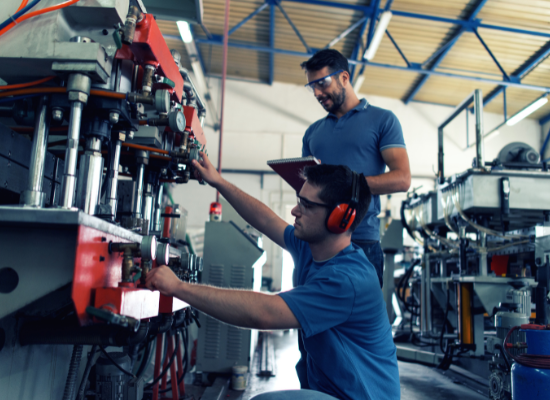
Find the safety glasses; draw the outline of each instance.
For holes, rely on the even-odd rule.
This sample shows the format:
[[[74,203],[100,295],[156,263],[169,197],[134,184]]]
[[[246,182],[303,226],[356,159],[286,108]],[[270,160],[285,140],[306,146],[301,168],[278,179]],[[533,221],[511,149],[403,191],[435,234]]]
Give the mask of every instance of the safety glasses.
[[[322,78],[312,81],[305,85],[305,86],[309,91],[313,93],[316,87],[317,88],[321,90],[322,90],[330,86],[332,82],[332,76],[336,75],[345,71],[339,70]]]
[[[321,207],[330,208],[331,206],[327,204],[325,204],[313,202],[305,198],[298,195],[297,196],[297,203],[303,213],[305,210],[309,210],[316,207]]]

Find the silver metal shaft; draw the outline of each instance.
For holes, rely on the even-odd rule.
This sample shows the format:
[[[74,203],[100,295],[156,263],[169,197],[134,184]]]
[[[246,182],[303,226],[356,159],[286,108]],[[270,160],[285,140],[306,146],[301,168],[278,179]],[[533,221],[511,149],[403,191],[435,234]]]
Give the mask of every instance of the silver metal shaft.
[[[476,164],[478,168],[484,168],[484,142],[483,135],[484,137],[483,114],[483,101],[482,92],[480,89],[476,89],[474,93],[474,105],[476,124],[475,130],[476,132]]]
[[[482,276],[487,276],[487,253],[485,252],[481,252],[480,250],[479,255],[480,259],[479,266],[479,275]],[[484,232],[480,232],[479,235],[480,243],[480,247],[486,251],[487,243],[487,234]]]
[[[143,189],[144,180],[144,176],[145,164],[139,164],[138,166],[135,183],[134,199],[134,203],[133,214],[134,218],[142,218]]]
[[[150,230],[152,226],[153,204],[154,197],[153,190],[153,185],[147,183],[146,187],[146,191],[144,196],[143,213],[143,219],[149,221],[149,230]]]
[[[61,207],[66,208],[72,208],[74,201],[74,196],[76,184],[76,173],[78,153],[79,138],[82,118],[83,103],[75,100],[71,105],[71,110],[67,142],[67,146],[65,158],[65,164],[61,197]]]
[[[89,137],[86,141],[86,148],[85,153],[81,156],[80,161],[79,175],[77,185],[76,206],[85,212],[90,215],[94,215],[95,211],[100,199],[100,193],[103,171],[103,158],[101,154],[101,140],[96,137]]]
[[[43,186],[43,180],[45,161],[49,131],[50,119],[50,113],[49,100],[47,96],[43,96],[40,101],[36,114],[34,135],[33,140],[29,167],[28,184],[28,189],[23,192],[20,199],[20,203],[27,206],[40,207],[44,207],[45,194],[42,190]]]
[[[164,187],[163,184],[160,184],[158,190],[156,198],[155,207],[155,209],[152,228],[155,232],[159,232],[161,229],[161,221],[162,207],[163,191]]]
[[[115,216],[117,207],[117,195],[119,166],[120,162],[121,145],[121,141],[117,140],[114,144],[112,151],[109,169],[108,173],[108,177],[105,200],[105,203],[110,206],[110,211],[114,217]]]

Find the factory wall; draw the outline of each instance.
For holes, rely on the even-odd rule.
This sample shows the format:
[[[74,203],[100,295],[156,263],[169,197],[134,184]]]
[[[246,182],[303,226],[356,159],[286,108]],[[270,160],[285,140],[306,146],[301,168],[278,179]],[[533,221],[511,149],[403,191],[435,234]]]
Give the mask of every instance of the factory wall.
[[[222,160],[222,169],[253,170],[268,170],[266,160],[301,156],[302,135],[310,124],[327,115],[311,94],[302,86],[275,82],[272,86],[228,79],[226,88]],[[418,103],[403,104],[400,100],[377,96],[363,95],[373,105],[392,110],[401,122],[408,151],[413,178],[411,189],[421,187],[418,192],[433,190],[435,173],[437,169],[437,125],[453,111],[452,107]],[[289,186],[276,176],[247,174],[225,173],[224,177],[254,197],[260,200],[284,217],[287,205],[295,204],[295,194]],[[463,151],[467,143],[466,117],[464,112],[445,129],[445,176],[470,168],[475,154],[475,147]],[[201,186],[195,181],[185,185],[178,185],[174,190],[174,200],[184,206],[189,212],[188,229],[191,233],[200,231],[208,217],[209,204],[215,200],[215,190],[207,186]],[[513,127],[505,126],[485,141],[485,161],[492,161],[504,145],[516,141],[522,141],[539,150],[541,145],[541,128],[536,120],[525,119]],[[280,287],[282,264],[282,251],[269,241],[264,240],[268,260],[263,275],[273,277],[275,289]],[[206,133],[208,141],[207,149],[213,164],[217,166],[219,131],[214,132],[211,126],[206,126]],[[502,122],[503,115],[484,113],[485,133]],[[210,78],[212,94],[216,104],[220,104],[220,79]],[[400,204],[405,194],[392,195],[391,205],[392,215],[397,215]],[[475,116],[469,114],[469,144],[475,141]],[[384,210],[386,199],[384,195],[381,203]]]

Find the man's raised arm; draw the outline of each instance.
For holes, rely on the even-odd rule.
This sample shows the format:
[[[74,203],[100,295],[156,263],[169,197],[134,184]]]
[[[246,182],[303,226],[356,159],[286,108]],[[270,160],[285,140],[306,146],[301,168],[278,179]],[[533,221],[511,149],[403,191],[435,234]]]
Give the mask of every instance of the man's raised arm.
[[[235,209],[243,219],[256,229],[264,234],[281,247],[285,249],[284,236],[284,232],[288,224],[264,204],[225,180],[221,176],[211,163],[205,153],[200,152],[201,160],[197,161],[193,160],[193,165],[203,179],[222,194]]]

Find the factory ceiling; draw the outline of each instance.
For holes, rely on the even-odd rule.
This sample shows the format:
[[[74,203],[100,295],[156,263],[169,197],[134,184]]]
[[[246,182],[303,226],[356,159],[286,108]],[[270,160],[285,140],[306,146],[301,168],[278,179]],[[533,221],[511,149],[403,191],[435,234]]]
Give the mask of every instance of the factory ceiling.
[[[301,84],[305,83],[304,73],[298,65],[312,53],[327,46],[339,50],[353,62],[353,82],[363,75],[360,92],[401,99],[406,103],[413,101],[456,106],[475,89],[482,89],[486,111],[511,116],[550,91],[550,1],[532,0],[525,2],[514,0],[346,0],[338,1],[306,0],[232,0],[230,4],[228,65],[227,72],[229,77],[269,84],[274,81]],[[203,27],[194,24],[193,30],[206,75],[221,75],[225,0],[209,0],[204,2]],[[383,12],[392,11],[391,19],[374,58],[367,62],[362,61],[367,44],[372,42],[376,24]],[[179,49],[189,68],[189,61],[174,21],[158,20],[170,47]],[[529,116],[545,123],[550,118],[550,102]]]

